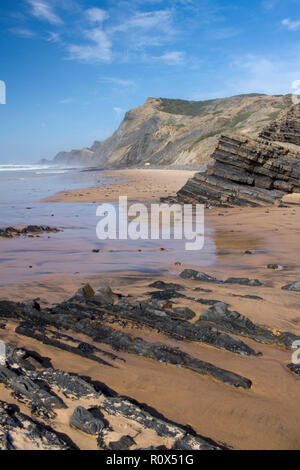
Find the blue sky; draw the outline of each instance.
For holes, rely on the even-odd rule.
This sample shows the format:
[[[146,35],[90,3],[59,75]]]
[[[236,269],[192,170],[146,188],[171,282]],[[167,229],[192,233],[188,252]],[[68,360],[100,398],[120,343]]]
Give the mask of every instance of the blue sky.
[[[33,162],[43,158],[52,158],[58,151],[89,146],[95,140],[102,140],[117,128],[126,110],[142,104],[150,96],[199,100],[251,92],[261,92],[273,94],[290,93],[293,80],[300,80],[300,0],[154,0],[105,0],[2,0],[0,8],[0,80],[5,81],[7,89],[7,105],[0,105],[1,138],[0,143],[0,163]]]

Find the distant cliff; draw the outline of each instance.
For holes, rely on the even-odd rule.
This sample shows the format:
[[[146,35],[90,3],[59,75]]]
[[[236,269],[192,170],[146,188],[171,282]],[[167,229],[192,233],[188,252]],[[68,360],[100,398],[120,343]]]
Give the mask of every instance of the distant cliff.
[[[194,101],[174,100],[159,98],[149,98],[144,105],[129,111],[120,126],[112,136],[101,142],[96,142],[89,148],[60,152],[51,163],[57,165],[94,167],[140,167],[149,164],[153,166],[180,166],[191,165],[195,166],[204,162],[208,162],[221,134],[226,131],[246,133],[251,136],[256,136],[284,110],[291,106],[291,99],[289,95],[283,96],[271,96],[255,94],[241,95],[228,98],[203,101]]]

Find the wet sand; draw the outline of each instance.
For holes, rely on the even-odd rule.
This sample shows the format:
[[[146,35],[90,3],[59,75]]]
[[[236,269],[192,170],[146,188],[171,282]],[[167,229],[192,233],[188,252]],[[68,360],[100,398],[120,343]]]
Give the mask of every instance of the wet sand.
[[[15,282],[5,283],[5,269],[1,274],[0,298],[18,301],[40,297],[42,304],[54,304],[71,297],[80,286],[88,282],[95,288],[104,281],[116,292],[143,299],[150,290],[149,284],[157,280],[180,283],[186,288],[185,294],[195,298],[220,300],[229,304],[231,309],[249,317],[252,321],[280,330],[300,334],[300,293],[281,290],[282,286],[300,280],[299,222],[300,206],[288,207],[218,209],[206,210],[206,244],[203,252],[189,254],[183,250],[169,249],[165,242],[166,251],[160,251],[158,245],[147,255],[147,249],[137,254],[137,247],[124,250],[123,265],[120,261],[121,254],[111,252],[111,246],[104,248],[104,253],[87,253],[88,260],[101,259],[98,271],[89,270],[91,263],[80,265],[76,257],[70,257],[68,272],[46,274],[37,266],[31,277],[26,279],[22,271],[18,274],[23,254],[16,254],[13,262],[16,275]],[[200,359],[250,378],[254,384],[250,391],[238,390],[182,369],[125,353],[119,354],[127,361],[118,363],[118,369],[107,368],[83,358],[75,361],[73,355],[16,335],[12,324],[5,330],[0,330],[0,339],[37,352],[51,359],[54,366],[101,381],[122,395],[129,396],[152,407],[172,421],[191,426],[200,434],[236,449],[300,449],[300,407],[298,403],[300,379],[287,370],[286,365],[291,362],[291,353],[278,347],[262,345],[247,339],[248,345],[263,353],[263,357],[242,357],[201,344],[176,341],[148,329],[134,330],[136,335],[150,341],[161,341],[176,346]],[[194,268],[223,280],[228,277],[245,277],[258,279],[264,284],[260,287],[212,284],[180,279],[177,275],[186,268]],[[81,449],[95,448],[95,440],[73,429],[72,438]],[[66,432],[70,410],[60,412],[55,427],[61,432]],[[189,306],[198,316],[208,308],[190,301],[177,299],[177,306]],[[52,253],[38,254],[44,262],[56,264],[55,244]],[[132,267],[132,256],[141,256],[140,270],[125,269],[126,261]],[[281,265],[283,269],[277,272],[266,267],[269,263]],[[14,399],[6,396],[7,392],[0,385],[0,395],[13,404]],[[210,292],[195,292],[196,287],[212,290]],[[48,244],[47,239],[27,241]],[[259,296],[262,300],[245,298],[250,295]],[[149,441],[138,444],[152,444],[150,435]],[[146,272],[147,263],[153,270]],[[80,404],[74,401],[70,409]],[[83,337],[86,342],[92,341]]]
[[[192,178],[195,172],[184,170],[165,170],[138,169],[134,170],[117,170],[105,171],[101,176],[105,178],[112,178],[121,179],[120,183],[111,184],[82,190],[78,190],[64,191],[43,200],[46,202],[115,202],[119,201],[119,196],[127,196],[129,201],[159,201],[160,197],[172,196],[176,195],[177,191],[184,185],[189,178]]]

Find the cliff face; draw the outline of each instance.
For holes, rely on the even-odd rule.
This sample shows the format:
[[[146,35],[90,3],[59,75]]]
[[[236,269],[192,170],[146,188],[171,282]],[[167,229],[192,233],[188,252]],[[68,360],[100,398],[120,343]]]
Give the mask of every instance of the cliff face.
[[[264,204],[271,204],[282,199],[284,195],[294,192],[300,192],[300,148],[299,144],[300,114],[300,107],[298,104],[265,129],[261,134],[265,138],[252,138],[246,135],[238,134],[230,134],[222,135],[212,157],[215,161],[214,165],[210,166],[205,173],[197,173],[178,193],[176,201],[205,203],[210,205],[230,207],[235,205],[246,206],[258,206]],[[273,140],[287,142],[292,146],[280,145]]]
[[[121,167],[132,167],[143,166],[147,163],[156,166],[171,166],[196,165],[208,162],[222,132],[227,131],[233,131],[246,132],[250,135],[256,135],[284,109],[290,107],[291,103],[290,96],[241,95],[229,98],[197,102],[156,98],[149,98],[144,105],[128,112],[120,126],[114,134],[103,142],[95,142],[91,148],[59,153],[52,162],[59,165],[78,166]]]

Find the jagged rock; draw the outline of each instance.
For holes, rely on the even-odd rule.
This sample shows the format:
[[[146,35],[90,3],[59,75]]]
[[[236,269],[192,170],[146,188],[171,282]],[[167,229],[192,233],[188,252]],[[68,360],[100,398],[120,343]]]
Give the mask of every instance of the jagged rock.
[[[41,408],[41,410],[50,410],[64,408],[64,403],[57,397],[46,390],[41,383],[34,381],[29,378],[14,371],[7,367],[0,365],[0,382],[4,383],[6,387],[11,389],[15,392],[17,396],[28,401],[35,407]]]
[[[192,320],[197,315],[192,310],[187,307],[178,307],[173,309],[174,313],[178,315],[181,318],[185,320]]]
[[[240,285],[253,286],[253,287],[258,286],[262,286],[262,283],[258,280],[257,279],[251,280],[247,278],[229,278],[224,281],[224,284],[236,284]]]
[[[94,296],[95,295],[95,291],[94,290],[89,284],[86,284],[86,285],[82,287],[76,292],[75,296],[81,297],[85,297],[90,298]]]
[[[75,409],[70,421],[70,425],[88,434],[95,435],[99,434],[103,430],[105,426],[104,422],[98,418],[94,417],[92,413],[81,406],[80,406]]]
[[[227,284],[236,284],[250,286],[260,286],[262,285],[260,281],[255,279],[256,280],[251,280],[247,278],[234,278],[230,277],[224,281],[220,281],[213,277],[206,274],[205,273],[196,271],[197,270],[186,269],[179,275],[184,279],[191,279],[196,281],[207,282],[217,283],[222,284],[222,283]]]
[[[260,137],[269,140],[288,143],[300,146],[300,105],[298,104],[289,109],[288,111],[281,114],[278,119],[274,121],[268,126],[260,133]]]
[[[300,366],[299,364],[295,364],[291,363],[292,364],[288,364],[287,367],[290,371],[297,375],[300,375]]]
[[[114,305],[113,304],[118,300],[118,296],[115,294],[114,294],[112,290],[109,286],[105,285],[101,285],[97,290],[94,295],[97,300],[99,299],[100,300],[108,304]]]
[[[136,444],[134,440],[131,436],[127,435],[125,436],[123,436],[119,441],[111,442],[109,444],[110,449],[118,451],[127,450],[131,447]]]
[[[181,450],[185,451],[192,450],[211,450],[211,446],[208,442],[203,439],[196,436],[188,435],[186,435],[181,438],[175,441],[175,442],[172,448],[174,450]]]
[[[33,420],[29,417],[22,413],[20,413],[16,407],[0,400],[0,450],[24,450],[22,447],[22,442],[29,442],[34,450],[75,450],[76,446],[69,440],[68,441],[60,436],[53,430],[47,426],[44,425]]]
[[[292,349],[293,342],[300,339],[300,338],[293,334],[286,332],[282,332],[260,325],[255,324],[248,318],[235,311],[229,311],[227,303],[219,302],[202,314],[197,323],[200,324],[204,321],[212,323],[226,331],[239,335],[248,337],[259,343],[283,345],[290,350]]]
[[[293,283],[285,286],[281,288],[284,290],[295,292],[300,292],[300,281],[297,281]]]
[[[222,134],[217,147],[211,157],[215,160],[214,166],[209,167],[205,173],[197,173],[177,194],[176,200],[183,203],[200,203],[217,206],[232,207],[236,205],[243,206],[257,206],[274,203],[281,200],[285,194],[300,190],[300,151],[292,151],[284,147],[263,139],[253,138],[239,134]]]
[[[185,295],[184,295],[180,293],[176,290],[167,289],[167,290],[151,292],[146,293],[146,295],[152,296],[151,297],[152,300],[164,301],[168,301],[172,299],[181,298],[185,298]]]
[[[77,354],[79,349],[52,338],[52,334],[46,327],[47,323],[59,329],[67,329],[90,336],[96,342],[107,344],[117,351],[123,351],[191,370],[198,374],[211,376],[222,382],[236,387],[251,388],[251,380],[228,371],[217,368],[213,365],[199,360],[180,350],[161,343],[149,343],[128,333],[117,330],[104,323],[104,317],[111,322],[114,316],[118,323],[123,319],[134,321],[138,324],[143,324],[178,338],[201,342],[242,355],[256,355],[255,351],[237,338],[233,338],[208,325],[193,325],[183,319],[175,319],[162,310],[156,316],[153,308],[149,310],[142,305],[131,305],[124,298],[120,303],[100,312],[98,303],[91,299],[85,299],[86,304],[70,303],[65,302],[51,310],[51,315],[32,310],[29,314],[38,324],[21,323],[16,329],[17,334],[32,337],[39,341]],[[110,367],[114,367],[97,356],[82,352],[83,356]],[[83,309],[86,317],[78,322],[74,317],[74,311]]]
[[[153,283],[148,286],[159,290],[169,290],[176,291],[181,290],[181,291],[185,289],[182,285],[173,283],[166,283],[163,281],[157,281]]]
[[[70,425],[84,432],[97,437],[99,447],[104,450],[127,450],[136,444],[133,438],[129,435],[124,435],[117,442],[115,435],[115,423],[117,417],[118,427],[125,426],[136,435],[145,432],[149,439],[149,431],[156,434],[155,441],[169,439],[172,448],[172,442],[182,440],[188,442],[191,450],[198,450],[201,443],[201,449],[217,450],[222,448],[218,444],[193,432],[190,428],[182,426],[168,420],[151,408],[128,398],[121,397],[104,384],[92,382],[88,379],[65,371],[48,368],[41,371],[31,370],[26,363],[26,359],[37,354],[23,349],[14,349],[8,345],[9,357],[12,361],[16,358],[15,369],[18,365],[18,373],[29,376],[32,382],[49,387],[49,393],[58,388],[67,396],[74,399],[84,399],[87,404],[91,402],[91,408],[77,407],[74,412],[70,421]],[[67,436],[61,437],[49,427],[35,421],[23,414],[19,413],[18,408],[0,401],[0,449],[10,450],[17,449],[23,450],[25,443],[35,449],[46,450],[70,450],[76,447]],[[6,368],[5,377],[14,377],[14,371]],[[47,364],[48,360],[37,355],[40,364]],[[99,400],[99,406],[95,407],[95,399]],[[44,419],[47,417],[39,412],[39,416]],[[220,374],[226,372],[219,369]],[[233,376],[233,380],[237,380],[237,376]],[[157,449],[164,447],[157,445]],[[214,369],[211,373],[217,373]],[[113,421],[109,418],[113,416]]]
[[[9,238],[18,237],[22,235],[26,235],[31,236],[28,234],[55,233],[62,231],[59,229],[47,226],[42,226],[30,225],[20,230],[13,227],[8,227],[4,229],[0,229],[0,237],[7,238]]]
[[[93,385],[87,382],[82,378],[77,375],[68,373],[61,370],[48,369],[38,373],[33,374],[31,376],[44,381],[49,385],[57,387],[61,391],[63,392],[65,396],[70,397],[77,399],[86,398],[84,399],[98,398],[100,395],[100,393],[96,391]]]
[[[180,275],[181,278],[186,279],[191,279],[199,281],[208,282],[218,282],[217,279],[202,272],[200,272],[190,269],[185,269]]]

